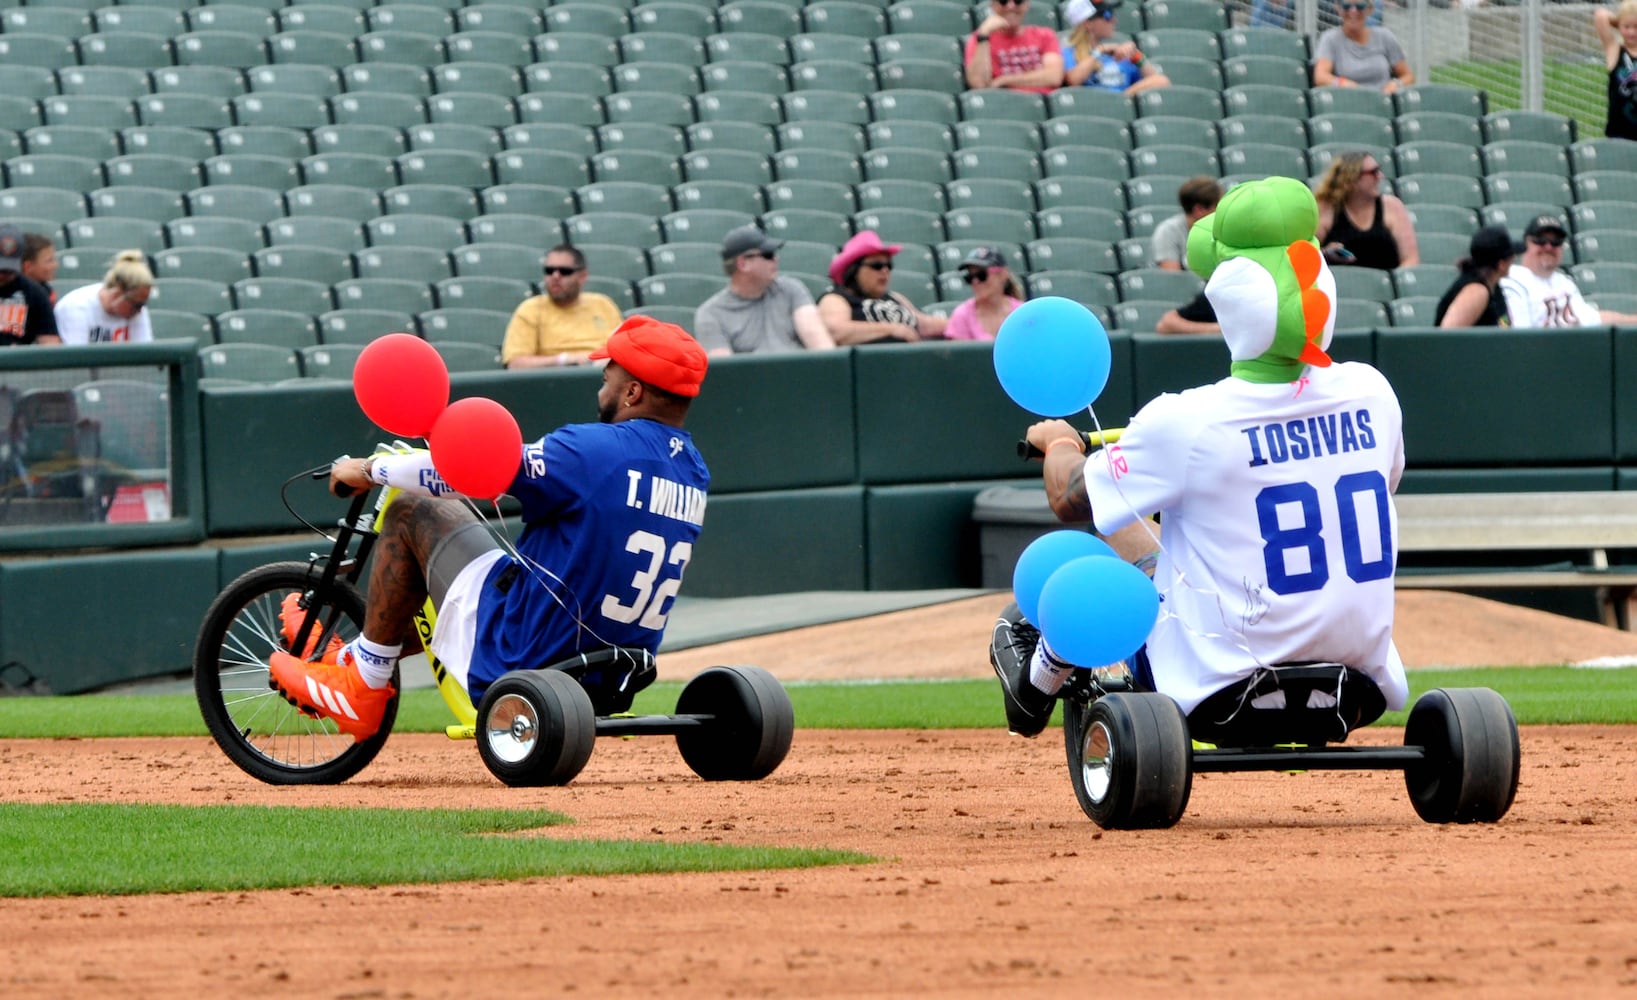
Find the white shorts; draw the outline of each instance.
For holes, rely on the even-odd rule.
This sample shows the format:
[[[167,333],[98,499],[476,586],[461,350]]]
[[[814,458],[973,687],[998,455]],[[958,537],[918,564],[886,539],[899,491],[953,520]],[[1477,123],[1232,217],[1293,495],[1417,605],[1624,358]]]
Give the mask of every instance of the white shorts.
[[[430,645],[432,653],[458,682],[462,689],[466,689],[476,634],[479,603],[483,586],[494,563],[506,554],[501,549],[495,548],[474,558],[462,568],[449,586],[438,609]]]

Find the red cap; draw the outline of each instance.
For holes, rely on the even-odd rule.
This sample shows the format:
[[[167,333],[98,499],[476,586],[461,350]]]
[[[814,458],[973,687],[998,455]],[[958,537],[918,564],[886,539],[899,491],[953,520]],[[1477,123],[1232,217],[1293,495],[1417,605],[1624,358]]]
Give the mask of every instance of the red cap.
[[[641,315],[632,315],[613,331],[605,345],[590,355],[590,360],[611,359],[639,381],[681,396],[697,397],[708,366],[707,353],[692,336],[679,326]]]

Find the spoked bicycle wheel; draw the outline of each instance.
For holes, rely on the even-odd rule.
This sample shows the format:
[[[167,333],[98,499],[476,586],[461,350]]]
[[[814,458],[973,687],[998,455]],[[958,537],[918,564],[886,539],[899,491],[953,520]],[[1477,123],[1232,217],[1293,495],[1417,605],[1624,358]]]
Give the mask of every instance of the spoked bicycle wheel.
[[[239,577],[218,596],[207,612],[196,641],[193,670],[197,701],[213,738],[231,760],[250,775],[270,784],[333,784],[352,777],[373,760],[389,736],[398,708],[397,694],[388,702],[380,730],[363,741],[340,733],[332,721],[311,718],[295,709],[269,686],[269,655],[276,650],[286,650],[279,622],[280,605],[289,593],[301,593],[318,602],[319,618],[313,648],[323,648],[333,636],[348,642],[359,634],[364,616],[364,600],[352,584],[338,579],[322,594],[314,593],[319,571],[302,562],[283,562],[260,567]]]

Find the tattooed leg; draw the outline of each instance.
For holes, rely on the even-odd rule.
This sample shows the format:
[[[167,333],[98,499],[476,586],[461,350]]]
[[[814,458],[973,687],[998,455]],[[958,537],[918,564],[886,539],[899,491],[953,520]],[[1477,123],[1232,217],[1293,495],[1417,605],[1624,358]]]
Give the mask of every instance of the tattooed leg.
[[[476,520],[475,515],[464,505],[443,500],[400,495],[388,509],[380,537],[375,546],[369,578],[364,634],[377,642],[406,643],[415,641],[413,618],[427,599],[425,566],[437,542],[459,528]]]

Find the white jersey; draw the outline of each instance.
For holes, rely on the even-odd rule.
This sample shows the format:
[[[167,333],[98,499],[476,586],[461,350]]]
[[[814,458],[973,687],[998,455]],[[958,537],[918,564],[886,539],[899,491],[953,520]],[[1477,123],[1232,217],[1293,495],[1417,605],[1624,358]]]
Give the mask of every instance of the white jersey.
[[[1390,708],[1402,708],[1408,693],[1403,667],[1392,641],[1397,522],[1392,498],[1404,466],[1401,408],[1387,380],[1368,364],[1343,363],[1308,370],[1308,376],[1294,383],[1256,384],[1235,378],[1152,400],[1133,418],[1120,441],[1087,458],[1086,481],[1096,528],[1106,534],[1158,512],[1162,547],[1154,578],[1163,602],[1147,648],[1156,687],[1189,712],[1208,696],[1264,666],[1285,662],[1332,661],[1354,666],[1378,683]]]
[[[147,309],[139,310],[134,317],[128,319],[114,316],[103,308],[99,296],[102,286],[94,284],[80,287],[60,297],[55,307],[55,319],[63,344],[87,344],[125,342],[150,342],[153,338]]]
[[[1548,278],[1541,278],[1520,264],[1514,264],[1508,275],[1500,280],[1499,285],[1506,302],[1511,326],[1515,328],[1553,328],[1601,325],[1601,314],[1598,308],[1585,300],[1573,279],[1561,271],[1554,271]]]

